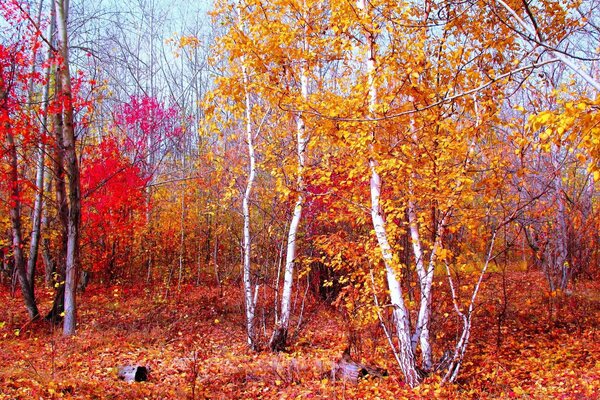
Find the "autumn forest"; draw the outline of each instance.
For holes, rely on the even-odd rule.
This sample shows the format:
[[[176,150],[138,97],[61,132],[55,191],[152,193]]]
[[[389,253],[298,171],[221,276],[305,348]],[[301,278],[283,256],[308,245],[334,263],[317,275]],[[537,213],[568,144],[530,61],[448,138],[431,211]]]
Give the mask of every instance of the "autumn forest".
[[[597,399],[600,393],[600,0],[215,0],[209,3],[150,0],[0,0],[0,399],[300,399],[505,399]]]

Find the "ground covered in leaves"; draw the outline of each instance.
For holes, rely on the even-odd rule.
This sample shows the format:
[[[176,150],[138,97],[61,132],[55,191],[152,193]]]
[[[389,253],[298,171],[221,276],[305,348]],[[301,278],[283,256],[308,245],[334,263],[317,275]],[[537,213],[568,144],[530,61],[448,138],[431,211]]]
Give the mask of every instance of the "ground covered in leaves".
[[[165,300],[158,291],[136,287],[92,285],[80,298],[78,334],[65,340],[58,329],[43,321],[29,323],[19,295],[13,298],[6,287],[0,287],[0,399],[42,399],[65,398],[92,399],[287,399],[304,398],[327,399],[378,398],[383,399],[476,398],[599,399],[600,365],[600,293],[594,283],[579,283],[571,294],[546,293],[541,277],[530,274],[512,274],[498,297],[500,278],[490,278],[479,309],[466,361],[458,383],[440,386],[438,377],[431,377],[415,390],[404,385],[383,339],[362,347],[367,361],[388,369],[389,377],[363,380],[356,384],[332,379],[329,372],[347,344],[347,334],[338,312],[332,307],[314,303],[307,307],[307,323],[286,353],[254,352],[247,349],[243,327],[241,289],[231,286],[222,293],[217,288],[188,286]],[[117,379],[117,366],[130,364],[148,365],[151,369],[148,383],[127,383]],[[453,335],[444,330],[444,320],[437,320],[438,337],[451,343]],[[51,294],[39,292],[41,310],[50,308]]]

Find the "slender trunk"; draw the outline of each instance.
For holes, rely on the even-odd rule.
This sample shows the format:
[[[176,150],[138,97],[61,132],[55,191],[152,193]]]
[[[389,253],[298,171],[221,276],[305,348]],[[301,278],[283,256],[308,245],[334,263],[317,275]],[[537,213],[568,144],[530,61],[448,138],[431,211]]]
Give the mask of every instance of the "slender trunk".
[[[184,183],[183,188],[181,202],[180,228],[180,245],[179,260],[178,283],[178,293],[180,293],[182,279],[183,277],[183,270],[185,247],[185,189],[185,185]]]
[[[44,74],[46,78],[46,83],[43,89],[42,97],[43,111],[39,130],[37,163],[36,170],[36,195],[34,205],[32,227],[29,256],[27,268],[28,279],[33,290],[35,270],[37,262],[39,249],[39,244],[41,236],[42,220],[44,201],[45,152],[46,150],[44,137],[47,131],[47,124],[48,120],[47,115],[49,101],[50,79],[50,66],[49,61],[51,57],[51,49],[49,45],[46,57],[47,66],[45,68]],[[52,42],[52,38],[54,19],[54,12],[51,12],[51,16],[47,34],[48,41]],[[40,13],[42,8],[40,4]]]
[[[147,251],[148,255],[147,264],[146,283],[150,283],[152,279],[152,267],[151,269],[152,263],[152,250],[150,249],[148,250]]]
[[[298,165],[297,188],[297,196],[288,233],[286,259],[283,288],[281,299],[281,310],[280,317],[275,330],[271,339],[270,346],[273,351],[280,351],[284,349],[286,345],[290,319],[291,309],[291,300],[293,285],[297,243],[297,234],[302,214],[302,210],[305,200],[305,185],[304,181],[305,155],[308,141],[304,116],[301,111],[297,115],[297,151]],[[301,96],[305,102],[308,98],[308,72],[306,64],[303,63],[300,72]],[[307,33],[305,28],[303,48],[306,52],[308,48]]]
[[[421,300],[419,312],[417,319],[417,326],[415,334],[419,339],[421,349],[422,369],[428,373],[433,367],[433,361],[432,350],[430,342],[430,330],[432,306],[433,279],[434,271],[438,250],[441,244],[441,233],[437,238],[431,251],[429,263],[421,286]],[[441,228],[439,225],[437,229]]]
[[[59,74],[62,89],[63,105],[63,144],[65,153],[66,169],[68,177],[68,190],[69,204],[66,263],[65,268],[65,316],[63,328],[63,334],[67,336],[75,334],[76,325],[76,294],[79,263],[79,237],[81,206],[79,167],[75,144],[74,117],[73,103],[69,65],[69,54],[67,29],[68,7],[68,0],[55,0],[58,34],[60,45],[60,50],[62,58]]]
[[[144,195],[145,197],[145,203],[146,211],[145,213],[146,239],[144,242],[144,246],[146,247],[146,253],[148,257],[146,261],[147,265],[147,271],[146,282],[149,283],[153,280],[153,265],[154,261],[153,257],[154,253],[154,249],[152,233],[153,232],[152,221],[152,210],[151,208],[152,204],[151,200],[152,196],[151,190],[152,190],[151,182],[152,184],[152,177],[147,185]],[[149,166],[147,170],[152,170]]]
[[[385,227],[385,222],[380,207],[379,203],[381,191],[381,179],[376,169],[376,162],[370,159],[371,176],[370,180],[371,202],[371,216],[379,247],[381,251],[385,267],[387,280],[396,328],[399,349],[398,354],[398,360],[406,381],[411,387],[417,386],[420,380],[416,367],[414,353],[412,348],[410,332],[410,318],[403,297],[402,289],[393,264],[393,256],[391,247],[387,238],[387,233]]]
[[[53,305],[50,311],[45,318],[56,323],[62,320],[62,314],[64,310],[64,295],[65,267],[67,247],[68,215],[68,210],[65,180],[63,136],[63,121],[62,114],[59,112],[54,115],[54,134],[55,144],[53,161],[55,192],[55,196],[57,207],[57,214],[59,222],[59,244],[56,257],[53,262],[49,254],[49,239],[45,237],[45,254],[47,264],[47,268],[53,269],[54,275],[53,283],[56,290]],[[61,82],[57,79],[55,93],[61,93]]]
[[[212,237],[212,222],[209,213],[206,213],[206,224],[208,227],[206,236],[205,249],[205,264],[209,266],[212,254],[211,235]]]
[[[245,109],[246,139],[248,148],[249,164],[249,171],[246,189],[243,198],[243,204],[242,204],[244,223],[243,228],[243,269],[244,295],[246,307],[246,318],[247,338],[249,346],[254,349],[256,347],[254,330],[255,308],[256,303],[253,294],[251,275],[251,243],[250,220],[250,213],[249,204],[256,173],[255,155],[253,141],[253,136],[251,116],[251,105],[249,89],[249,81],[246,66],[244,65],[245,57],[242,57],[242,72],[244,84],[245,100]],[[239,16],[241,26],[241,13]]]
[[[414,353],[412,349],[410,330],[410,317],[404,301],[401,285],[395,267],[393,252],[388,239],[383,212],[380,207],[380,200],[382,185],[382,181],[377,169],[378,165],[372,154],[369,160],[370,173],[371,217],[378,244],[384,263],[391,304],[393,308],[394,320],[398,342],[397,360],[407,383],[412,387],[417,386],[421,379],[417,370]],[[373,117],[378,102],[377,90],[375,80],[376,46],[374,33],[367,31],[367,40],[368,44],[367,53],[368,57],[366,61],[368,78],[369,98],[369,118]],[[357,5],[361,12],[367,16],[368,12],[365,0],[358,0]],[[375,138],[375,131],[371,125],[371,134],[373,142]],[[371,145],[370,152],[374,151]]]
[[[432,295],[434,269],[438,251],[441,244],[442,230],[445,222],[445,218],[440,221],[436,221],[434,228],[435,240],[429,258],[427,268],[425,268],[424,255],[422,250],[415,204],[413,200],[409,198],[408,205],[408,214],[412,245],[416,261],[416,268],[420,283],[420,306],[414,333],[412,337],[412,345],[413,353],[416,353],[417,341],[420,345],[422,362],[422,369],[429,372],[433,366],[432,350],[430,342],[431,303]],[[412,196],[412,187],[409,194]]]
[[[497,234],[497,229],[493,231],[484,266],[481,271],[477,282],[474,287],[466,314],[462,312],[458,301],[458,297],[448,264],[446,262],[446,269],[448,281],[450,286],[453,304],[456,313],[463,322],[463,327],[461,335],[455,347],[453,356],[451,360],[447,371],[443,378],[442,382],[454,382],[457,377],[463,361],[469,341],[472,323],[472,318],[476,299],[486,272],[493,257],[493,251]]]
[[[555,179],[557,187],[557,191],[558,213],[557,217],[558,221],[556,233],[556,251],[557,255],[555,261],[555,269],[560,275],[557,287],[562,291],[566,290],[570,276],[569,272],[571,268],[568,264],[568,245],[569,235],[567,221],[567,213],[563,191],[562,178],[559,173]]]
[[[407,212],[409,223],[409,228],[412,246],[415,259],[415,263],[420,285],[420,295],[421,293],[419,316],[412,339],[412,347],[413,353],[416,353],[418,343],[424,328],[425,328],[423,319],[427,313],[426,304],[426,296],[424,297],[426,286],[426,275],[424,265],[424,257],[421,245],[416,209],[415,201],[412,198],[408,200],[408,207]],[[413,192],[412,185],[409,181],[410,191],[409,195],[412,196]],[[422,353],[424,364],[427,357],[427,353]]]
[[[11,225],[12,239],[12,248],[14,263],[14,268],[19,281],[24,302],[29,314],[32,319],[38,317],[39,313],[34,297],[33,288],[28,280],[23,250],[21,210],[20,187],[18,172],[18,161],[16,144],[12,131],[7,103],[9,94],[5,88],[5,83],[0,72],[0,112],[2,116],[4,130],[8,149],[9,166],[10,208],[9,213]]]
[[[277,269],[275,288],[274,304],[279,304],[279,296],[280,290],[281,274],[283,259],[283,253],[285,241],[282,237],[282,239],[279,247],[279,251],[276,259]],[[279,320],[278,308],[274,306],[274,316],[275,324],[277,324]],[[284,233],[287,229],[287,225],[284,229]]]
[[[201,270],[201,265],[202,267],[201,261],[202,243],[200,239],[199,242],[197,249],[197,263],[196,280],[195,285],[199,287],[200,282]]]
[[[214,241],[214,245],[212,250],[212,254],[214,267],[215,279],[221,295],[222,295],[223,291],[223,289],[219,270],[218,259],[218,250],[219,242],[217,237],[215,235]]]
[[[38,252],[41,234],[41,226],[44,189],[44,170],[45,148],[44,142],[40,140],[38,144],[38,155],[36,171],[36,193],[32,221],[32,230],[30,240],[29,258],[27,265],[27,277],[32,287],[34,286],[34,280],[35,272],[38,256]]]
[[[271,346],[274,351],[283,350],[287,341],[291,309],[291,302],[294,274],[297,245],[297,235],[302,213],[302,209],[305,200],[304,187],[304,179],[303,174],[305,163],[305,155],[307,140],[305,133],[305,123],[302,115],[298,115],[297,130],[297,146],[298,168],[297,188],[298,192],[288,233],[283,289],[281,297],[281,308],[280,317],[276,331],[279,340],[272,340],[273,345],[280,343],[276,346]],[[303,70],[301,78],[303,96],[307,97],[307,78]]]

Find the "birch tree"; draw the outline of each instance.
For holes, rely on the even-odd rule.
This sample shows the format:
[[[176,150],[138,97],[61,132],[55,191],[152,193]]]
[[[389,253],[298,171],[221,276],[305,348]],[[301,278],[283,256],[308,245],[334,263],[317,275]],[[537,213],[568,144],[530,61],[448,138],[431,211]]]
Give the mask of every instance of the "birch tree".
[[[270,348],[274,351],[283,351],[286,345],[290,322],[292,293],[297,250],[297,242],[299,226],[301,221],[302,211],[306,199],[304,172],[306,165],[306,153],[308,141],[305,118],[301,110],[295,114],[296,122],[296,146],[297,165],[296,198],[288,231],[283,288],[281,298],[281,311],[270,342]],[[304,60],[300,60],[300,95],[304,101],[308,101],[308,74],[307,65]],[[301,37],[301,52],[309,52],[306,24],[302,28],[304,32]],[[305,0],[300,6],[302,15],[306,19],[307,6]]]
[[[393,308],[394,322],[398,340],[398,350],[394,349],[401,369],[408,384],[413,387],[417,385],[420,379],[416,366],[410,335],[410,317],[404,301],[402,288],[400,283],[392,249],[389,243],[387,231],[385,225],[385,219],[380,206],[380,201],[382,186],[382,180],[378,170],[377,162],[372,155],[369,159],[370,174],[371,214],[373,226],[385,268],[388,288],[390,295],[390,301]],[[369,10],[364,0],[358,0],[357,5],[365,24],[366,48],[364,52],[367,56],[366,63],[369,104],[368,108],[369,112],[367,118],[373,118],[377,105],[377,92],[375,76],[376,72],[376,62],[377,52],[375,27],[370,19]],[[371,142],[376,140],[375,127],[370,125]],[[372,144],[369,151],[373,151]]]
[[[55,0],[57,24],[58,47],[61,58],[61,62],[58,71],[58,77],[60,81],[61,89],[59,94],[62,98],[62,112],[63,116],[62,135],[62,143],[58,143],[58,146],[64,147],[65,162],[68,186],[68,217],[67,242],[65,266],[65,292],[64,303],[65,315],[63,329],[63,334],[67,336],[74,334],[76,329],[76,299],[77,281],[79,270],[79,245],[81,206],[81,201],[79,167],[76,145],[74,111],[69,58],[69,47],[67,25],[69,10],[69,0]]]
[[[250,95],[250,85],[247,68],[245,64],[245,57],[241,56],[241,67],[245,112],[245,130],[249,161],[247,183],[243,198],[242,210],[243,214],[243,269],[244,295],[246,311],[246,327],[248,340],[248,344],[252,349],[256,349],[256,340],[254,330],[254,323],[256,303],[255,297],[253,294],[253,289],[251,273],[251,253],[252,249],[250,225],[251,221],[250,216],[250,201],[252,190],[256,175],[256,162],[253,138],[254,133],[252,127],[252,107]],[[238,18],[239,30],[243,32],[244,30],[243,18],[241,5],[238,2]]]

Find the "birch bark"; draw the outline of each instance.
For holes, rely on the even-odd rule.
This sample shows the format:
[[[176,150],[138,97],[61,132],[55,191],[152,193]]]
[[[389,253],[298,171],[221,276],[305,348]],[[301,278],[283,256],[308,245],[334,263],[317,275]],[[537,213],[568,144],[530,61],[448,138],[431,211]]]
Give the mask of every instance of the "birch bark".
[[[296,254],[297,242],[296,244],[298,229],[302,214],[302,209],[305,200],[303,171],[305,167],[305,155],[307,143],[308,142],[305,131],[305,120],[300,112],[297,117],[297,147],[298,169],[297,188],[298,192],[288,233],[287,243],[286,262],[285,266],[280,319],[279,323],[280,327],[285,333],[284,337],[287,336],[291,311],[291,301]],[[302,69],[301,84],[302,95],[306,100],[308,93],[308,83],[304,66]]]
[[[245,127],[249,161],[249,169],[246,188],[244,194],[242,207],[244,223],[243,226],[243,272],[244,294],[246,309],[246,322],[247,338],[248,344],[252,349],[256,349],[256,340],[254,330],[255,308],[255,299],[253,296],[253,290],[251,278],[251,243],[250,220],[250,211],[249,204],[256,173],[256,166],[251,115],[251,102],[249,88],[249,79],[244,55],[241,58],[241,64],[244,91],[245,113]],[[238,22],[242,31],[243,29],[242,17],[241,10],[241,6],[238,2]]]
[[[287,337],[291,312],[291,303],[297,244],[297,234],[302,214],[302,210],[305,200],[305,188],[304,175],[306,152],[308,141],[304,116],[301,111],[296,114],[297,122],[296,136],[297,146],[298,172],[296,186],[297,184],[297,196],[289,228],[287,240],[287,247],[283,289],[281,299],[281,309],[280,318],[277,323],[270,342],[270,348],[274,351],[280,351],[284,349],[287,341]],[[308,72],[306,63],[303,63],[300,70],[300,76],[301,96],[305,102],[308,98]],[[306,27],[305,27],[303,46],[303,50],[308,52],[308,41]],[[306,5],[304,2],[302,10],[306,10]]]
[[[370,175],[371,213],[372,221],[380,251],[381,251],[386,272],[386,276],[391,302],[393,309],[394,321],[397,334],[399,348],[397,352],[400,366],[406,381],[412,387],[416,387],[421,380],[415,363],[415,358],[411,343],[410,326],[410,317],[403,298],[402,288],[395,269],[393,252],[388,239],[383,212],[380,207],[380,200],[382,185],[382,181],[377,169],[378,165],[372,154],[369,159]],[[373,118],[377,104],[377,90],[375,81],[376,67],[376,43],[374,33],[367,31],[367,58],[366,62],[368,78],[369,98],[369,119]],[[357,0],[357,6],[364,17],[368,19],[368,12],[365,0]],[[375,132],[371,131],[372,139],[375,140]]]
[[[412,338],[412,346],[413,352],[416,352],[417,343],[420,344],[422,364],[422,369],[429,372],[433,367],[432,350],[430,340],[430,330],[432,293],[434,270],[439,248],[440,248],[445,218],[437,222],[435,229],[435,240],[429,256],[427,267],[425,267],[424,256],[421,243],[418,220],[416,210],[416,206],[413,200],[409,198],[408,205],[408,214],[410,231],[413,250],[416,261],[416,268],[420,284],[420,305],[415,328]],[[411,187],[409,195],[413,195]]]

